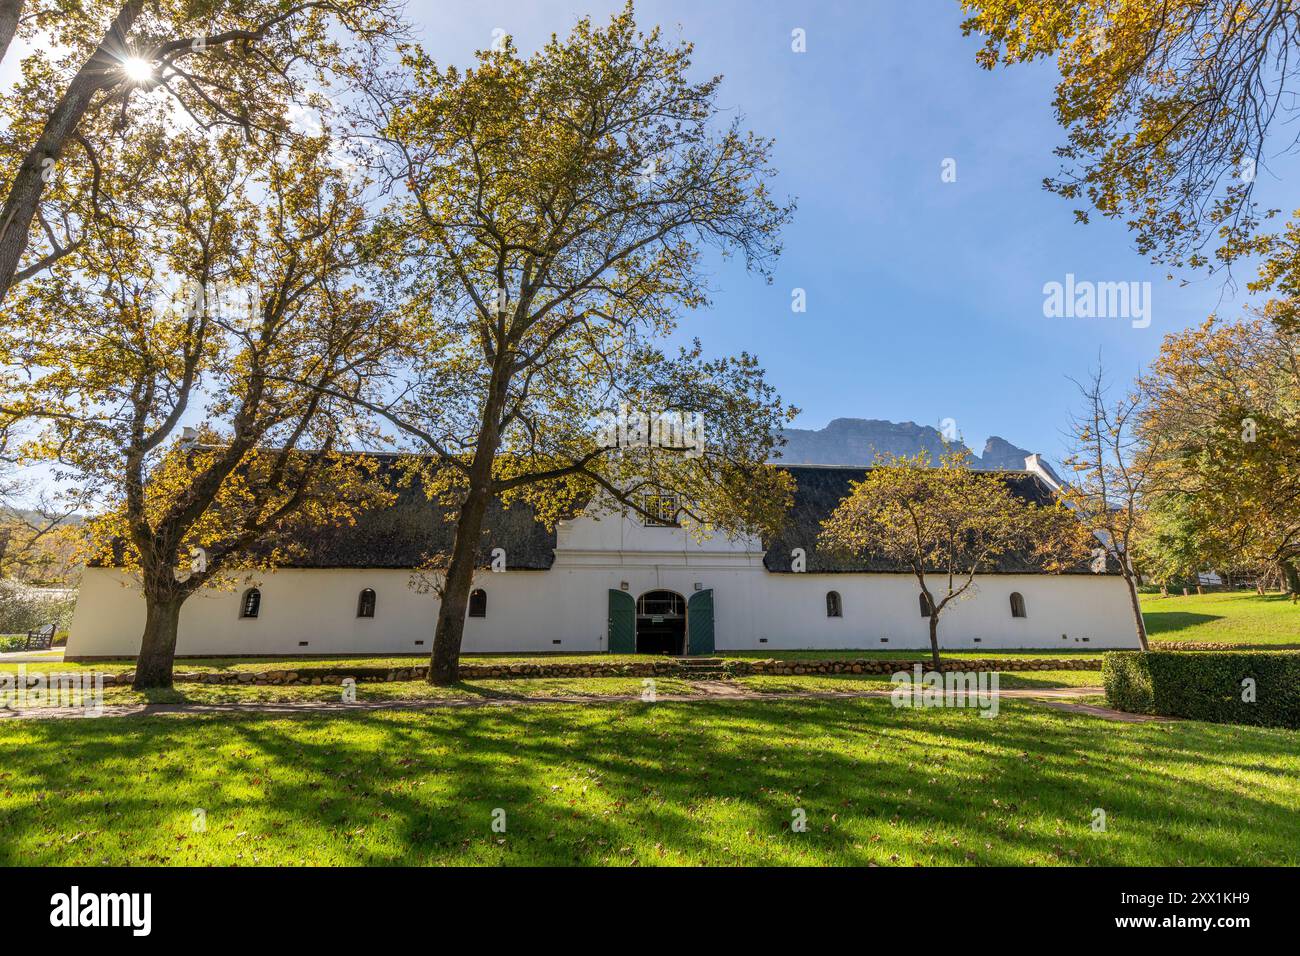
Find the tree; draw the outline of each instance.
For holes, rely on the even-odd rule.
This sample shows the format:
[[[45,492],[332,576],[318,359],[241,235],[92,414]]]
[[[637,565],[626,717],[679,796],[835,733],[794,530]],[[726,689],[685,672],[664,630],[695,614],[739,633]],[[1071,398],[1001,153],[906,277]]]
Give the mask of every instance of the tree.
[[[986,39],[977,59],[985,68],[1055,57],[1060,76],[1055,101],[1057,120],[1067,131],[1067,143],[1056,151],[1064,163],[1058,175],[1045,181],[1045,187],[1071,200],[1082,200],[1106,218],[1123,218],[1135,233],[1139,251],[1171,266],[1216,269],[1253,254],[1264,257],[1254,289],[1275,289],[1284,295],[1274,305],[1276,320],[1295,324],[1300,316],[1300,226],[1295,218],[1279,231],[1265,228],[1279,210],[1261,209],[1252,196],[1269,156],[1295,149],[1300,142],[1287,121],[1295,115],[1300,60],[1300,10],[1293,3],[1240,0],[962,0],[969,15],[962,29]],[[1089,210],[1078,208],[1075,217],[1086,223]],[[1281,143],[1270,139],[1280,129]]]
[[[1127,587],[1136,631],[1142,650],[1148,650],[1146,629],[1138,596],[1139,576],[1132,559],[1144,530],[1144,496],[1155,491],[1157,449],[1139,435],[1139,422],[1147,395],[1138,387],[1111,402],[1100,364],[1085,382],[1075,382],[1083,399],[1083,408],[1072,417],[1069,428],[1071,452],[1063,464],[1074,473],[1062,496],[1086,528],[1095,536],[1100,558],[1117,565]]]
[[[141,158],[166,151],[167,159],[136,189],[131,227],[106,229],[44,275],[15,290],[0,338],[0,366],[27,369],[0,406],[0,422],[40,422],[43,430],[23,444],[25,459],[51,462],[106,508],[90,525],[96,552],[139,571],[147,617],[134,682],[138,689],[170,686],[180,607],[199,588],[240,567],[273,565],[284,556],[278,544],[295,522],[345,520],[371,499],[364,467],[336,450],[348,428],[363,429],[343,395],[362,394],[395,340],[390,310],[368,257],[371,227],[362,190],[333,164],[331,135],[289,137],[274,150],[249,152],[237,136],[178,132],[161,118],[133,140]],[[187,419],[197,426],[187,437],[181,426]],[[122,188],[109,173],[108,192]]]
[[[1212,318],[1198,328],[1167,336],[1144,384],[1150,400],[1142,407],[1141,435],[1154,451],[1153,469],[1160,478],[1151,506],[1161,514],[1178,513],[1209,553],[1225,562],[1281,568],[1289,591],[1300,594],[1300,396],[1300,337],[1262,318],[1229,324]]]
[[[409,191],[389,242],[414,280],[409,362],[386,402],[371,407],[436,458],[441,492],[456,513],[454,543],[442,566],[439,609],[429,679],[438,685],[456,681],[467,604],[486,507],[492,499],[529,501],[547,521],[579,506],[624,508],[650,519],[733,533],[772,526],[789,500],[789,477],[766,464],[780,428],[792,415],[766,383],[754,356],[706,360],[698,342],[669,357],[656,343],[674,329],[679,312],[708,304],[702,257],[707,247],[738,255],[765,278],[779,250],[777,235],[793,208],[773,201],[768,192],[770,142],[743,131],[738,120],[715,131],[717,78],[689,81],[691,45],[666,46],[658,31],[638,33],[630,5],[602,30],[581,19],[566,40],[554,38],[532,57],[521,58],[507,38],[496,50],[479,52],[475,69],[438,68],[419,48],[405,53],[411,86],[372,88],[390,177]],[[650,437],[616,426],[619,417],[649,424]],[[676,423],[664,436],[662,414]]]
[[[0,0],[0,62],[2,62],[10,44],[17,31],[22,14],[24,0]]]
[[[896,457],[872,468],[863,481],[852,483],[850,493],[823,524],[818,544],[833,552],[858,557],[878,555],[911,569],[927,609],[933,667],[941,667],[938,631],[941,617],[948,606],[974,593],[976,574],[996,570],[1001,560],[1015,553],[1050,571],[1061,571],[1087,556],[1087,534],[1068,509],[1058,506],[1044,507],[1017,497],[998,474],[974,471],[969,466],[969,453],[959,449],[943,456],[934,468],[924,451],[913,457]],[[946,580],[941,597],[936,595],[930,579],[937,575]]]
[[[4,111],[8,122],[0,142],[0,302],[18,280],[43,270],[76,247],[83,227],[71,228],[94,213],[94,182],[104,164],[98,154],[134,128],[139,103],[148,91],[160,91],[180,118],[205,128],[233,126],[253,140],[265,134],[283,135],[288,125],[281,104],[308,100],[308,83],[323,83],[331,70],[348,69],[341,46],[328,32],[336,24],[352,36],[372,41],[401,34],[392,4],[384,0],[306,0],[298,3],[258,0],[195,4],[176,0],[69,3],[35,0],[23,21],[42,31],[54,54],[40,50],[23,61],[23,75]],[[71,231],[59,237],[53,227],[62,221]],[[32,243],[33,223],[41,224]]]

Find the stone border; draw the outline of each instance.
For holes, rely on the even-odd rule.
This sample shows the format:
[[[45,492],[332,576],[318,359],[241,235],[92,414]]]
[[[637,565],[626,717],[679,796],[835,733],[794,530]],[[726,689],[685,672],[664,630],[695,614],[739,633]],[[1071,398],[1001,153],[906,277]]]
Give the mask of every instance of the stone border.
[[[609,677],[672,677],[690,679],[704,676],[888,674],[910,670],[917,663],[928,669],[925,661],[862,659],[787,660],[765,659],[761,660],[725,660],[711,666],[666,660],[626,663],[527,663],[498,665],[463,663],[460,668],[462,679]],[[380,683],[428,679],[428,665],[394,668],[367,666],[247,671],[175,672],[173,682],[227,685],[338,685],[348,677],[359,683]],[[950,660],[943,662],[943,671],[1101,671],[1101,658],[1087,659],[993,659]],[[104,686],[123,686],[132,683],[133,672],[104,675]]]

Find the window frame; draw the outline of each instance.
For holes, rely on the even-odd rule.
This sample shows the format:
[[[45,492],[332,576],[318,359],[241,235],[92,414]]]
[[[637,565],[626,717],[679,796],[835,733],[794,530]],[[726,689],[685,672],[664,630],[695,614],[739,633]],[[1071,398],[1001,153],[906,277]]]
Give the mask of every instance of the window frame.
[[[372,588],[367,587],[361,590],[358,597],[356,617],[359,619],[375,619],[377,610],[377,592]],[[367,605],[367,594],[369,597],[368,608]],[[364,613],[368,610],[369,613]]]
[[[485,589],[481,588],[473,588],[470,594],[467,609],[467,618],[477,618],[481,619],[486,618],[487,612],[487,594]],[[476,599],[480,602],[480,606],[476,607]]]
[[[831,590],[826,593],[826,614],[827,618],[843,618],[843,602],[841,594],[836,590]]]
[[[645,514],[641,515],[643,527],[677,527],[676,515],[679,509],[679,500],[676,494],[644,494],[642,505]]]
[[[259,618],[262,594],[259,587],[253,586],[246,589],[241,596],[239,608],[239,619],[255,620]],[[250,610],[250,600],[251,602],[251,613]]]
[[[1025,600],[1021,592],[1015,591],[1010,593],[1010,601],[1012,617],[1023,619],[1027,618],[1027,608]]]

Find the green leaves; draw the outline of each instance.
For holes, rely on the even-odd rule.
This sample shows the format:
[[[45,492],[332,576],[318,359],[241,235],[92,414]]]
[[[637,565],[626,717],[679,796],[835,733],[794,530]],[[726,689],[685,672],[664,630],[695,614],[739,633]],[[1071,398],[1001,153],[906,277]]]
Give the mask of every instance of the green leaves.
[[[766,275],[779,251],[777,236],[793,210],[770,197],[770,143],[734,123],[717,127],[717,79],[691,80],[691,45],[666,43],[658,30],[638,31],[629,5],[602,27],[585,18],[530,56],[521,56],[508,39],[480,53],[472,71],[440,67],[419,47],[403,50],[410,88],[396,98],[385,129],[390,174],[408,187],[402,211],[389,227],[410,253],[409,341],[429,344],[411,351],[407,396],[391,410],[420,440],[463,471],[471,451],[492,453],[494,491],[508,498],[527,497],[542,515],[555,518],[579,502],[635,505],[650,491],[679,494],[695,527],[771,528],[787,495],[786,480],[764,465],[791,411],[781,404],[752,355],[706,361],[699,343],[667,357],[659,345],[687,312],[709,302],[704,257],[713,249],[743,256],[755,271]],[[702,415],[708,432],[705,452],[693,458],[659,449],[639,455],[598,446],[599,419],[622,404],[645,411]]]
[[[986,38],[977,60],[986,68],[1054,56],[1061,76],[1053,105],[1068,142],[1056,152],[1067,164],[1045,187],[1070,199],[1084,199],[1107,218],[1123,218],[1136,237],[1138,250],[1160,263],[1212,271],[1244,258],[1264,257],[1256,288],[1278,288],[1294,299],[1295,222],[1278,235],[1261,231],[1278,210],[1262,209],[1253,200],[1254,184],[1272,151],[1267,140],[1273,123],[1286,121],[1296,89],[1296,35],[1300,14],[1291,4],[1240,3],[1235,0],[1029,0],[965,0],[964,32]]]

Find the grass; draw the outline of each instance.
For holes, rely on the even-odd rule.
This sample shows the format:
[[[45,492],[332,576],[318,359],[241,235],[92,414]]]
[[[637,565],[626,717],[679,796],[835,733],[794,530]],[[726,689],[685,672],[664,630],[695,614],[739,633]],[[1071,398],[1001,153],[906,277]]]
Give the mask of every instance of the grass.
[[[1186,723],[1123,725],[1006,700],[993,720],[970,711],[897,709],[880,699],[585,705],[285,716],[158,717],[0,723],[0,864],[262,864],[612,864],[617,865],[1300,864],[1300,732]],[[1097,806],[1108,814],[1105,833],[1090,829]],[[796,808],[806,812],[807,832],[789,829]],[[505,811],[506,833],[492,831],[493,810]]]
[[[355,684],[355,699],[359,702],[393,702],[423,700],[469,700],[480,699],[507,700],[523,698],[622,696],[640,697],[643,689],[642,678],[512,678],[508,679],[467,681],[450,687],[435,687],[424,681],[361,683]],[[182,684],[172,689],[137,692],[128,687],[104,687],[104,702],[108,705],[151,703],[180,703],[184,704],[313,702],[338,703],[342,698],[341,685],[228,685]],[[655,684],[657,694],[693,694],[698,690],[685,680],[658,678]]]
[[[209,658],[177,659],[176,671],[197,672],[259,672],[308,668],[346,671],[348,667],[371,667],[404,668],[427,664],[427,655],[396,657],[321,656],[315,657],[253,658]],[[880,651],[857,649],[836,650],[736,652],[720,652],[717,657],[730,660],[741,659],[822,660],[829,659],[858,658],[906,661],[929,661],[929,651]],[[646,663],[647,655],[614,655],[598,653],[581,655],[462,655],[462,662],[469,664],[589,663]],[[1103,652],[1058,650],[1049,649],[1017,651],[944,651],[945,659],[1005,659],[1044,656],[1052,658],[1100,658]],[[57,671],[87,670],[108,673],[119,673],[135,669],[132,661],[65,662],[61,660],[25,661],[28,670]],[[17,662],[0,662],[0,671],[16,671],[19,666]]]
[[[810,691],[846,691],[876,689],[891,690],[890,675],[807,675],[789,676],[760,675],[735,679],[736,686],[767,693]],[[1028,689],[1054,687],[1101,687],[1101,671],[1062,671],[998,672],[1000,689]]]
[[[543,698],[558,697],[641,696],[644,688],[643,678],[518,678],[464,681],[452,687],[434,687],[424,681],[411,681],[355,684],[355,699],[359,702]],[[137,692],[128,687],[104,687],[105,705],[123,705],[156,703],[179,704],[312,702],[337,703],[342,699],[341,685],[229,685],[181,684],[172,689]],[[882,690],[892,689],[889,675],[842,675],[752,676],[727,680],[728,684],[743,690],[770,693]],[[999,686],[1005,689],[1100,686],[1100,671],[999,672]],[[655,692],[659,695],[697,695],[705,692],[690,681],[674,678],[655,678]]]
[[[1158,594],[1142,595],[1142,605],[1149,636],[1155,640],[1269,645],[1278,644],[1300,644],[1300,604],[1292,604],[1288,596],[1277,594],[1259,595],[1249,592],[1224,593],[1162,597]]]

